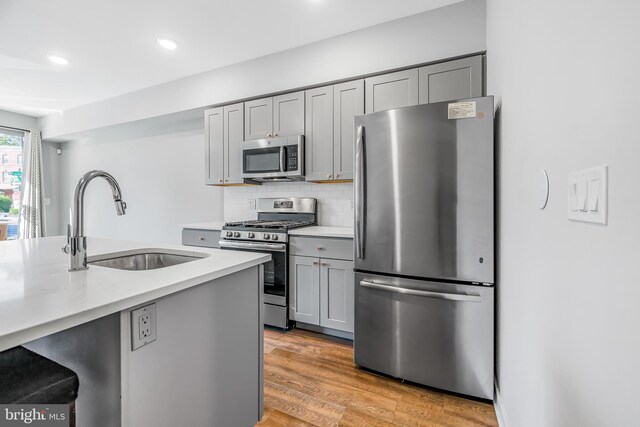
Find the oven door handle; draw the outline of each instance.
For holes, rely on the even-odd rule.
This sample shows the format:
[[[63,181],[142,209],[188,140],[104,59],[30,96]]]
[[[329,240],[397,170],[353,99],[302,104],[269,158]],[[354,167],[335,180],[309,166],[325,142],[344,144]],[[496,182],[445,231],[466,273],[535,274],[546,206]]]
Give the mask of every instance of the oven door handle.
[[[263,243],[243,242],[232,242],[224,240],[220,240],[219,243],[220,248],[240,249],[255,250],[272,251],[277,252],[286,252],[286,245],[284,244]]]

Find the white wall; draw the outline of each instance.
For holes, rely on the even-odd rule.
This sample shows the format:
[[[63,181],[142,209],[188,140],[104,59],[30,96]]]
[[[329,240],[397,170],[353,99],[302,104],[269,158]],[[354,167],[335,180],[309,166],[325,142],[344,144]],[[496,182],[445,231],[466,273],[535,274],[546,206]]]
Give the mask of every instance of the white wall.
[[[90,138],[62,144],[61,187],[61,204],[64,208],[64,213],[61,217],[61,227],[68,222],[68,209],[74,186],[81,175],[90,169],[102,169],[112,174],[119,183],[128,207],[126,215],[117,217],[108,185],[99,179],[89,185],[85,200],[85,234],[89,236],[153,242],[179,243],[181,239],[179,224],[197,222],[223,220],[223,189],[204,185],[204,134],[202,114],[198,114],[197,119],[167,126],[155,125],[153,131],[142,125],[125,131],[103,132]]]
[[[640,147],[637,100],[640,89],[640,58],[637,54],[640,30],[636,20],[640,14],[640,3],[572,0],[527,2],[507,0],[488,0],[488,91],[502,105],[498,128],[499,180],[498,368],[501,407],[510,427],[545,426],[621,426],[638,425],[637,411],[640,394],[640,308],[640,190]],[[567,221],[567,175],[570,171],[605,164],[609,165],[609,222],[607,226]],[[533,203],[534,176],[543,168],[549,172],[551,190],[548,208],[540,212]]]
[[[481,51],[485,51],[485,0],[468,0],[462,2],[289,50],[163,84],[41,118],[40,123],[44,138],[62,138],[88,130],[243,99],[382,71]],[[212,53],[216,43],[225,41],[212,41]]]
[[[5,126],[18,128],[27,130],[37,128],[37,118],[3,110],[0,110],[0,126]]]
[[[318,224],[330,226],[353,226],[354,221],[353,200],[353,187],[352,183],[328,184],[319,184],[308,182],[293,182],[289,183],[268,183],[261,186],[253,186],[231,187],[225,188],[224,195],[224,216],[226,221],[239,221],[257,218],[256,211],[250,208],[249,201],[259,198],[284,197],[309,197],[316,198],[318,202]]]

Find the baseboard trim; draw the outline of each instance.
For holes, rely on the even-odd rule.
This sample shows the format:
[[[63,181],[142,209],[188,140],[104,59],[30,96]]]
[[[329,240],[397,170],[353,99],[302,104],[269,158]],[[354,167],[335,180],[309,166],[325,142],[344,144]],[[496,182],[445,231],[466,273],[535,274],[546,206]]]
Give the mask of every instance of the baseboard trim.
[[[497,380],[495,380],[495,392],[494,407],[499,427],[508,427],[508,420],[506,412],[503,403]]]

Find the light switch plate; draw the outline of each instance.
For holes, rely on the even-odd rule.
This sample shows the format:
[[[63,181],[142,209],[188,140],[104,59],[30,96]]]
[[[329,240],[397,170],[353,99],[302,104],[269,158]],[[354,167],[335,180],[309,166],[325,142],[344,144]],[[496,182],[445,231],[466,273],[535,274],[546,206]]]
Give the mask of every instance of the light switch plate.
[[[575,221],[592,222],[594,223],[607,224],[608,206],[607,200],[608,196],[608,166],[605,165],[579,171],[571,172],[568,177],[568,219]]]

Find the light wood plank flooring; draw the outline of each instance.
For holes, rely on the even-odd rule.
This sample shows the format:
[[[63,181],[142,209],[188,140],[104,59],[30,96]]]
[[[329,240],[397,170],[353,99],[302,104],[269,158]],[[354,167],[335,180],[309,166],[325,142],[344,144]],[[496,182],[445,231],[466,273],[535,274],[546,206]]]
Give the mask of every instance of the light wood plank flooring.
[[[404,383],[357,369],[353,364],[353,348],[346,342],[329,339],[313,333],[295,329],[286,333],[265,329],[265,416],[258,426],[430,426],[498,426],[492,404],[467,399],[430,389]]]

